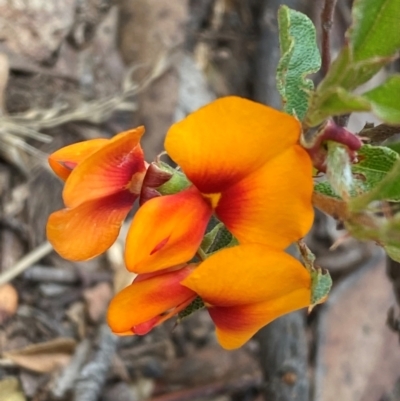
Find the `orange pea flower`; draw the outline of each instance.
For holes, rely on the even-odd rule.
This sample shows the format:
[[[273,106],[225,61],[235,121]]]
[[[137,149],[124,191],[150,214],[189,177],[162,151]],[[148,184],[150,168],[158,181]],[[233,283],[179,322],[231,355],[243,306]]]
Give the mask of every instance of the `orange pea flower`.
[[[63,148],[52,154],[49,158],[49,163],[54,172],[65,181],[63,193],[63,198],[66,208],[55,212],[50,215],[47,225],[47,237],[54,248],[61,256],[71,260],[87,260],[100,254],[109,248],[116,239],[123,221],[126,217],[140,193],[142,181],[146,171],[146,167],[142,149],[139,142],[145,128],[140,127],[135,129],[121,133],[110,140],[104,139],[96,139],[74,144]]]
[[[207,259],[196,268],[192,265],[173,271],[155,273],[148,275],[139,275],[133,284],[123,290],[112,300],[108,312],[108,322],[113,332],[120,335],[133,334],[145,334],[155,326],[184,309],[198,294],[203,300],[215,325],[218,340],[224,348],[231,349],[239,347],[247,341],[262,327],[280,316],[309,305],[311,297],[311,278],[309,272],[295,259],[281,251],[261,244],[246,244],[222,250]]]
[[[186,266],[176,270],[159,272],[155,274],[148,274],[138,275],[130,286],[126,287],[113,298],[109,307],[108,314],[108,321],[111,328],[116,334],[120,335],[145,334],[153,328],[169,318],[177,314],[192,302],[196,296],[196,293],[187,287],[181,285],[180,282],[193,270],[194,266]]]
[[[136,214],[127,236],[125,259],[128,270],[138,273],[147,273],[161,270],[189,261],[195,254],[201,242],[210,217],[214,212],[241,244],[250,243],[259,243],[281,250],[305,235],[311,227],[313,216],[311,197],[313,188],[311,160],[305,150],[298,144],[301,131],[300,123],[291,116],[268,107],[239,97],[224,97],[204,107],[172,126],[166,136],[165,145],[168,154],[182,169],[192,184],[189,188],[176,194],[151,199],[144,204]]]
[[[128,269],[138,273],[138,278],[111,301],[107,320],[116,334],[143,334],[183,309],[198,296],[202,298],[216,326],[218,339],[222,346],[228,349],[239,347],[262,327],[281,315],[308,306],[311,301],[311,275],[298,261],[284,253],[284,247],[308,233],[313,217],[311,195],[313,187],[311,162],[307,154],[299,145],[300,125],[294,118],[259,104],[235,97],[220,99],[196,112],[171,127],[167,135],[165,146],[168,153],[181,168],[193,185],[177,194],[151,199],[143,205],[135,216],[128,235],[125,258]],[[188,264],[183,268],[170,268],[185,263],[192,258],[201,243],[208,221],[214,212],[239,241],[239,246],[219,251],[197,266]]]

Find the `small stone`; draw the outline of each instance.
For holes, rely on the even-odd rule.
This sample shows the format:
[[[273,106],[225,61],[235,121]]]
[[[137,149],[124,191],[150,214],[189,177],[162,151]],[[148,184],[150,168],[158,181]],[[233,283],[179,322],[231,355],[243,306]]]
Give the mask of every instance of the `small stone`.
[[[89,316],[92,322],[96,323],[102,318],[112,297],[112,290],[110,284],[103,282],[91,288],[84,291],[84,298],[86,302],[87,310]]]
[[[292,386],[293,385],[297,382],[297,374],[294,372],[285,372],[282,377],[282,381],[287,384]]]
[[[5,284],[0,287],[0,324],[2,324],[11,317],[15,314],[18,306],[18,294],[14,287],[10,284]]]

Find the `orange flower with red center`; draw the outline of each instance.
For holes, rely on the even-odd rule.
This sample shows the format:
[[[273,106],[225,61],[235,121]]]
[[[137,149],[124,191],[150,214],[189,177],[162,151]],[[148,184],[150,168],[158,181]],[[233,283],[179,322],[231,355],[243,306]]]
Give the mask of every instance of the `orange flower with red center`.
[[[144,132],[143,126],[135,129],[121,133],[110,140],[104,139],[96,139],[74,144],[63,148],[52,154],[49,158],[49,163],[53,170],[65,183],[63,194],[63,198],[66,208],[51,214],[47,224],[47,237],[54,248],[61,256],[71,260],[86,260],[102,253],[109,248],[116,239],[123,221],[126,217],[140,193],[142,181],[146,171],[143,152],[139,142]]]
[[[264,244],[277,249],[283,249],[306,234],[311,227],[313,216],[311,197],[313,188],[311,160],[306,152],[298,143],[301,131],[300,123],[293,117],[263,105],[237,97],[226,97],[209,104],[171,127],[164,143],[168,154],[182,169],[192,184],[189,188],[176,194],[152,199],[145,203],[136,214],[127,236],[125,260],[128,270],[141,274],[161,270],[186,262],[192,258],[199,247],[208,223],[214,212],[241,244],[250,243]]]
[[[199,295],[203,300],[216,327],[218,341],[226,349],[238,348],[247,341],[261,328],[273,320],[285,314],[310,305],[311,295],[311,278],[309,273],[297,260],[281,251],[261,244],[246,244],[222,250],[208,258],[197,267],[193,264],[174,271],[161,272],[151,275],[139,275],[132,284],[117,294],[111,302],[108,312],[108,322],[113,332],[120,335],[145,334],[153,328],[184,309]]]
[[[235,348],[241,345],[263,326],[281,315],[309,305],[311,301],[311,278],[309,273],[298,261],[283,252],[287,246],[305,235],[311,226],[313,217],[311,198],[313,187],[311,161],[304,149],[298,144],[301,130],[299,122],[290,116],[254,102],[236,97],[220,99],[192,114],[182,121],[172,126],[166,137],[165,146],[170,157],[180,166],[192,185],[182,192],[149,200],[137,212],[128,233],[125,258],[128,269],[139,274],[133,283],[116,295],[109,308],[108,319],[111,329],[118,334],[143,334],[189,305],[198,295],[203,299],[216,326],[218,339],[225,348]],[[241,245],[219,251],[197,266],[186,264],[195,254],[200,245],[209,220],[213,212],[238,240]]]

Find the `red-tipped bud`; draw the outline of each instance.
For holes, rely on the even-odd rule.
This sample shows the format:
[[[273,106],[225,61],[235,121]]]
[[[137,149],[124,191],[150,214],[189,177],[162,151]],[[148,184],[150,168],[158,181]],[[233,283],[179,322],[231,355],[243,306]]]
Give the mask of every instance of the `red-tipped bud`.
[[[147,170],[146,174],[144,178],[140,196],[139,201],[140,205],[153,198],[161,195],[161,193],[157,191],[157,189],[172,178],[173,173],[162,167],[162,165],[153,161],[149,166]]]
[[[184,174],[180,171],[162,162],[152,162],[150,165],[145,176],[139,201],[140,205],[142,205],[147,201],[157,196],[174,194],[180,192],[188,187],[190,183]]]

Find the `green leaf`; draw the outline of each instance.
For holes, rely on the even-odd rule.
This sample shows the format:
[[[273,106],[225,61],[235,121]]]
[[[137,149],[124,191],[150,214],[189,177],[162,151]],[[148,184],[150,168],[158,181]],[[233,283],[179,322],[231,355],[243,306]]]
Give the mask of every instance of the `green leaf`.
[[[230,247],[238,245],[238,241],[223,224],[219,222],[205,235],[202,242],[200,246],[200,252],[204,254],[203,257],[207,257],[221,249]]]
[[[354,111],[361,112],[370,110],[371,106],[370,102],[359,95],[355,95],[351,93],[340,87],[336,87],[335,90],[330,93],[325,102],[321,104],[321,112],[325,112],[325,116],[338,115],[345,114]]]
[[[352,165],[352,172],[356,175],[358,188],[365,192],[369,191],[376,187],[385,177],[399,159],[399,155],[394,151],[386,147],[368,145],[364,145],[358,152],[358,156],[359,162]]]
[[[380,245],[383,246],[388,253],[393,259],[397,260],[400,250],[400,214],[398,213],[393,216],[386,217],[382,212],[377,214],[364,212],[364,213],[357,215],[353,215],[352,219],[345,222],[346,227],[351,235],[362,240],[371,240],[376,242]]]
[[[363,94],[362,97],[367,99],[371,102],[372,110],[376,116],[386,123],[393,124],[400,124],[400,75],[393,75],[386,80],[382,85]],[[398,35],[400,38],[400,31]]]
[[[328,295],[332,285],[332,280],[330,275],[328,271],[318,268],[310,273],[311,275],[311,305],[313,306],[324,300],[324,298]]]
[[[314,187],[314,190],[326,196],[334,198],[341,199],[335,192],[327,181],[317,183]]]
[[[215,241],[218,233],[223,226],[223,223],[219,223],[214,226],[212,230],[211,230],[204,236],[200,246],[200,247],[204,253],[208,254],[211,247]]]
[[[354,95],[349,92],[369,80],[385,65],[397,57],[400,50],[400,35],[398,31],[400,10],[400,0],[355,0],[353,5],[352,14],[353,23],[346,34],[348,41],[330,67],[328,72],[313,94],[310,100],[310,106],[304,121],[304,127],[315,127],[330,116],[350,113],[354,111],[372,111],[380,118],[389,123],[397,124],[399,120],[399,105],[394,103],[398,95],[398,82],[389,80],[381,89],[376,88],[363,96]]]
[[[178,321],[180,321],[189,316],[195,312],[205,307],[205,305],[202,299],[198,296],[185,308],[185,309],[178,313]]]
[[[210,247],[207,253],[209,255],[223,248],[234,246],[238,244],[238,242],[224,225],[222,225],[218,231],[213,243]]]
[[[170,179],[166,182],[157,188],[158,192],[163,195],[168,195],[177,193],[185,189],[191,185],[185,174],[178,170],[172,167],[165,163],[160,163],[159,168],[166,172],[170,173],[172,175]]]
[[[356,212],[365,208],[373,201],[383,200],[396,202],[400,201],[400,159],[397,159],[392,168],[378,184],[370,191],[360,196],[355,198],[351,200],[350,206],[351,210]]]
[[[318,95],[331,91],[335,92],[336,88],[340,87],[349,90],[355,89],[356,88],[367,81],[386,64],[393,59],[392,58],[382,57],[375,57],[370,59],[359,61],[354,61],[352,53],[348,44],[341,51],[330,67],[328,72],[318,87]]]
[[[348,55],[348,48],[345,48],[332,65],[324,79],[317,88],[310,99],[310,106],[304,119],[304,127],[316,127],[328,118],[332,116],[347,114],[352,112],[371,111],[372,105],[370,101],[360,95],[353,94],[348,91],[354,89],[368,80],[383,66],[387,63],[378,60],[374,60],[370,63],[352,64],[350,59],[346,58]]]
[[[393,143],[387,144],[386,147],[389,148],[399,154],[400,154],[400,142],[395,142]]]
[[[309,97],[310,93],[313,89],[313,84],[311,80],[306,78],[307,75],[317,72],[320,68],[321,62],[319,51],[316,42],[316,38],[315,27],[309,18],[301,13],[290,9],[286,6],[281,6],[278,12],[279,33],[281,52],[281,57],[277,69],[277,85],[283,101],[285,111],[290,114],[295,115],[302,120],[307,110]]]
[[[387,147],[374,146],[370,145],[363,145],[358,152],[358,163],[352,164],[351,168],[353,176],[353,187],[349,192],[352,197],[356,197],[362,194],[370,191],[380,184],[381,182],[399,159],[399,155],[393,150]],[[324,181],[315,185],[314,190],[326,196],[340,199],[328,181]]]
[[[306,125],[310,127],[318,125],[328,118],[332,116],[342,115],[356,111],[360,112],[365,111],[370,111],[371,107],[370,102],[359,95],[354,95],[341,87],[335,87],[324,92],[323,95],[320,94],[321,90],[319,89],[313,100],[312,106],[310,108],[305,120]]]
[[[315,260],[315,256],[304,241],[302,240],[296,242],[297,247],[299,251],[304,264],[310,275],[311,279],[311,291],[310,310],[317,304],[324,300],[324,299],[328,294],[332,285],[332,280],[328,272],[314,265]]]
[[[396,246],[388,245],[389,246],[384,246],[384,248],[386,252],[391,259],[395,261],[400,262],[400,245]]]
[[[353,23],[347,34],[352,51],[354,61],[358,61],[365,60],[377,57],[392,57],[400,48],[399,20],[400,12],[400,0],[355,0],[352,9],[352,15]]]
[[[383,84],[361,95],[356,95],[349,92],[341,87],[337,87],[325,91],[323,95],[319,99],[315,97],[314,102],[318,101],[318,108],[312,107],[306,118],[306,122],[310,127],[319,124],[330,116],[341,115],[353,112],[369,111],[373,113],[384,122],[390,124],[400,124],[400,75],[394,75],[386,80]]]

